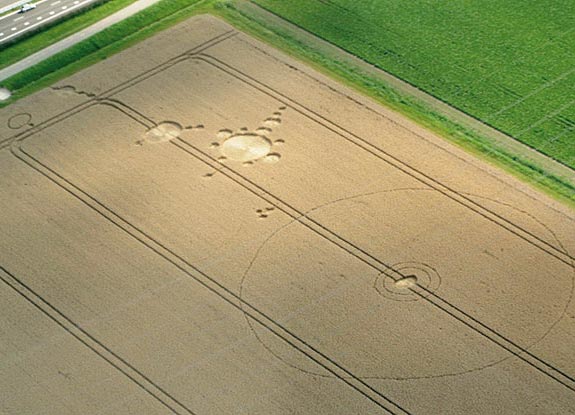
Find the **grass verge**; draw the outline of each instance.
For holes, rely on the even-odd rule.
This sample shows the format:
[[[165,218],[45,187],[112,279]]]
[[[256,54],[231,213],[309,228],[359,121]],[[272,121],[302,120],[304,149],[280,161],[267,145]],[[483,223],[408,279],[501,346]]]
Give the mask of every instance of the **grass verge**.
[[[403,114],[470,151],[562,201],[575,209],[575,186],[566,180],[548,173],[542,168],[516,155],[506,152],[489,139],[451,120],[412,97],[400,92],[383,82],[364,73],[358,68],[327,56],[295,38],[287,31],[258,19],[237,7],[233,0],[164,0],[41,63],[6,80],[3,85],[13,92],[12,98],[0,105],[4,106],[24,96],[28,95],[99,61],[196,14],[209,13],[219,16],[238,28],[276,47],[324,73]]]

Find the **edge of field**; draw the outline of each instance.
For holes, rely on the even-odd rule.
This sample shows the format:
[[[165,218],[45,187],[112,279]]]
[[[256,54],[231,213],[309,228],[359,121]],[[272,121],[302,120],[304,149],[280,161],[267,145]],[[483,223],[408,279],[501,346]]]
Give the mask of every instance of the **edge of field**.
[[[144,39],[149,37],[194,15],[209,13],[218,16],[239,29],[299,60],[334,79],[358,91],[372,99],[404,115],[459,146],[541,190],[575,210],[575,184],[564,178],[550,173],[542,166],[506,150],[495,140],[468,127],[441,113],[425,102],[356,66],[328,55],[295,37],[282,25],[276,25],[262,20],[242,6],[243,0],[162,0],[139,13],[116,24],[64,51],[2,82],[13,94],[12,98],[0,104],[1,108],[23,97],[46,87],[76,72],[125,49]]]

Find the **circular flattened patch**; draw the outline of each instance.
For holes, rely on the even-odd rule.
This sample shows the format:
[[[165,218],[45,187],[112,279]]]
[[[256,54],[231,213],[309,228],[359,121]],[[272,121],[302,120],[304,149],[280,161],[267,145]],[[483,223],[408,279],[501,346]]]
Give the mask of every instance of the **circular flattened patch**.
[[[153,143],[158,143],[167,142],[175,138],[179,137],[183,129],[181,125],[177,123],[168,121],[167,122],[163,122],[152,128],[145,133],[145,138],[148,142]]]
[[[374,287],[379,294],[387,298],[398,301],[415,301],[427,296],[438,289],[441,283],[441,278],[435,269],[426,264],[414,262],[402,262],[404,263],[395,264],[390,267],[403,277],[394,278],[384,273],[380,274],[375,282]]]
[[[8,89],[4,88],[0,88],[0,101],[4,101],[11,97],[11,93]]]
[[[221,146],[221,151],[224,156],[231,160],[243,162],[255,161],[268,155],[271,149],[271,143],[267,138],[254,134],[238,134],[227,139]]]
[[[272,164],[276,163],[280,160],[281,156],[280,154],[276,153],[270,153],[262,160],[266,163]]]
[[[19,129],[25,126],[30,124],[32,118],[31,114],[27,113],[20,113],[11,117],[8,121],[8,127],[12,129]]]

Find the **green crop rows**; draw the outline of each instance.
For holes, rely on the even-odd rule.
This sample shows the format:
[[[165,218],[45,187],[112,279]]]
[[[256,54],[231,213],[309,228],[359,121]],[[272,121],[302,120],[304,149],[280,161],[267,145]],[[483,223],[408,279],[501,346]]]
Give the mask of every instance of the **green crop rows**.
[[[575,167],[575,3],[571,0],[551,0],[542,2],[517,0],[457,0],[443,1],[421,0],[254,0],[257,4],[326,40],[387,71],[482,121],[556,159],[571,167]]]

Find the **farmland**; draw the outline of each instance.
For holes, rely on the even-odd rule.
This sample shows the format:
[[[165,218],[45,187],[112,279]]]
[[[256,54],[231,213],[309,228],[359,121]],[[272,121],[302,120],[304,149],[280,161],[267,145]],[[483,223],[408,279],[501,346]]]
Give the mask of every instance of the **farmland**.
[[[0,110],[0,233],[0,385],[0,410],[12,414],[231,414],[483,414],[574,413],[575,369],[571,348],[575,324],[574,280],[575,216],[569,208],[450,143],[398,113],[380,105],[214,17],[205,15],[193,17]]]
[[[575,167],[575,49],[575,18],[575,3],[565,0],[545,2],[501,1],[452,1],[448,2],[377,0],[356,1],[352,0],[293,0],[288,2],[279,0],[254,0],[261,6],[378,67],[385,70],[495,128],[571,167]]]

